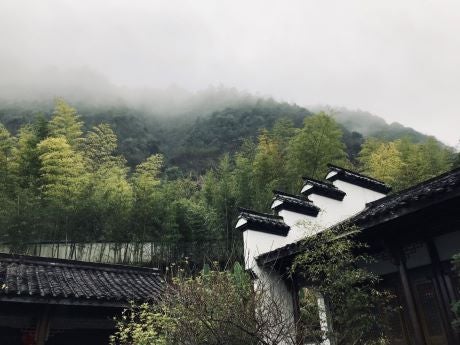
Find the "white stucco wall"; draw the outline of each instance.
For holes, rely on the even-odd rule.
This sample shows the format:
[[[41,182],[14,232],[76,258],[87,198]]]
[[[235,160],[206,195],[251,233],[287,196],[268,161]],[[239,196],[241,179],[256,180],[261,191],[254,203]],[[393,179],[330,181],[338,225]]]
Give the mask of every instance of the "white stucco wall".
[[[290,331],[291,337],[293,340],[295,337],[294,301],[292,292],[283,277],[275,270],[269,268],[261,267],[255,264],[252,268],[253,271],[257,277],[254,282],[255,289],[260,293],[268,294],[266,298],[264,298],[270,305],[266,306],[269,308],[275,303],[279,306],[280,310],[279,311],[283,313],[283,323],[279,327],[285,328],[282,332]],[[281,342],[280,345],[291,344],[288,342]],[[282,333],[275,329],[274,332]]]
[[[351,211],[346,206],[346,201],[340,201],[319,195],[315,194],[310,194],[309,198],[316,206],[320,208],[320,211],[317,217],[317,224],[321,227],[317,232],[322,230],[333,225],[349,216]]]
[[[344,200],[346,206],[350,211],[353,210],[355,211],[350,214],[353,214],[365,208],[365,204],[379,199],[386,196],[386,194],[381,193],[365,188],[340,180],[337,180],[332,182],[335,186],[346,193]]]
[[[284,238],[284,244],[294,243],[308,236],[310,236],[316,233],[319,227],[323,228],[318,223],[318,218],[311,216],[302,214],[288,210],[281,209],[278,213],[278,215],[283,217],[285,223],[291,227],[288,233],[288,236]]]
[[[262,232],[248,229],[243,232],[245,265],[246,269],[253,269],[256,265],[255,258],[260,255],[267,252],[274,250],[283,246],[286,242],[284,236],[281,236]]]

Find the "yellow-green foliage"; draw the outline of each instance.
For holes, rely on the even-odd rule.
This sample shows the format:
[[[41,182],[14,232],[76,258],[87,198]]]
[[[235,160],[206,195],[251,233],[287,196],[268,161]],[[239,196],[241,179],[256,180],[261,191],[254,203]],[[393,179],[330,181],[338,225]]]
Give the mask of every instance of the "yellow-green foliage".
[[[50,136],[57,137],[65,137],[70,145],[74,146],[78,144],[82,134],[82,129],[83,123],[79,119],[76,109],[72,107],[68,104],[62,99],[57,99],[56,101],[52,119],[48,122],[48,128]]]
[[[369,138],[364,143],[359,157],[359,161],[365,173],[373,177],[381,180],[391,185],[396,191],[410,186],[440,174],[452,168],[455,156],[452,150],[443,146],[433,138],[430,138],[425,142],[417,144],[406,139],[389,142],[383,142],[373,138]]]
[[[167,341],[167,334],[174,329],[174,322],[168,315],[167,310],[160,307],[154,306],[146,303],[137,306],[133,304],[130,309],[124,310],[121,317],[117,322],[117,331],[110,339],[111,344],[149,345],[167,345],[171,343]]]
[[[57,204],[62,204],[71,207],[81,198],[88,183],[88,177],[86,173],[83,157],[79,153],[74,151],[67,141],[65,137],[50,137],[39,143],[37,147],[40,155],[41,166],[40,170],[43,183],[43,192],[46,198]]]

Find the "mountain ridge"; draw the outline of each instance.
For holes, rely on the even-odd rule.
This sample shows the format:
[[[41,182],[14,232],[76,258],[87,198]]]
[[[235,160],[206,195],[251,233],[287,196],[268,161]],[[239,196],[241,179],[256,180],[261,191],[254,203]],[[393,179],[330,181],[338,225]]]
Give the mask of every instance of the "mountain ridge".
[[[297,129],[302,126],[303,119],[319,111],[327,111],[341,125],[349,156],[352,160],[359,151],[364,138],[371,136],[390,141],[406,137],[417,143],[426,140],[429,136],[397,123],[388,124],[383,118],[365,111],[326,107],[309,109],[296,104],[278,101],[268,97],[262,97],[231,88],[217,87],[194,93],[179,92],[175,104],[165,111],[166,102],[156,108],[154,100],[150,107],[140,103],[136,106],[124,105],[96,105],[79,101],[71,103],[78,111],[88,128],[103,122],[110,123],[119,139],[119,151],[127,157],[130,166],[134,166],[151,154],[162,153],[166,156],[168,165],[172,166],[176,165],[186,172],[191,171],[200,173],[212,166],[222,154],[236,152],[244,140],[254,139],[263,128],[271,129],[276,121],[281,118],[289,119]],[[42,114],[47,118],[51,117],[53,104],[51,99],[39,101],[27,102],[0,102],[0,120],[12,133],[16,132],[22,124],[32,121],[37,115]]]

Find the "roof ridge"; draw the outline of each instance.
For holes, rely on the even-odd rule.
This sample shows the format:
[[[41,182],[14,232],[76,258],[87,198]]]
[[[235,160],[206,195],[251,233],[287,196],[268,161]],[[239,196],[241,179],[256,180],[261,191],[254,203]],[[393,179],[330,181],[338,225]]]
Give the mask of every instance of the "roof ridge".
[[[387,184],[386,183],[382,181],[355,171],[338,166],[330,163],[326,164],[329,168],[341,170],[345,172],[347,172],[351,174],[357,175],[357,176],[371,180],[374,182],[387,186]]]
[[[245,208],[241,207],[237,207],[241,214],[242,213],[247,213],[263,217],[273,219],[279,220],[283,220],[283,217],[267,213],[260,212]]]
[[[314,203],[309,198],[304,195],[299,195],[293,194],[278,190],[272,190],[273,193],[276,194],[283,196],[285,196],[297,199],[303,201],[311,203]]]
[[[0,261],[6,261],[39,265],[57,266],[64,267],[84,268],[92,270],[117,271],[120,272],[127,271],[131,272],[136,271],[146,273],[158,273],[161,271],[157,268],[153,268],[136,266],[115,264],[101,263],[91,262],[76,260],[64,259],[18,254],[4,253],[0,253]]]
[[[338,189],[334,184],[327,180],[324,181],[316,179],[310,177],[306,177],[304,176],[301,178],[305,181],[309,181],[324,185],[328,187],[332,187],[333,188]]]

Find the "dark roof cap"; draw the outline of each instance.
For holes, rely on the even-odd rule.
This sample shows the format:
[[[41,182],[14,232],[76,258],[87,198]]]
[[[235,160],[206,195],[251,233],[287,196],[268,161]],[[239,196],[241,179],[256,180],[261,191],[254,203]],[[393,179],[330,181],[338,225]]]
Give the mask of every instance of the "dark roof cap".
[[[95,304],[111,306],[127,306],[129,301],[139,301],[158,300],[163,289],[164,283],[156,269],[108,264],[91,263],[73,260],[56,259],[22,255],[0,253],[0,299],[5,301],[12,300],[20,302],[39,302],[45,300],[44,303],[93,305]]]
[[[345,192],[339,189],[330,182],[328,181],[320,181],[312,178],[306,177],[301,177],[304,181],[304,186],[308,184],[313,187],[302,192],[302,194],[307,196],[311,194],[317,194],[326,197],[334,199],[340,201],[342,201],[346,194]]]
[[[384,194],[390,193],[391,189],[388,185],[383,182],[365,175],[331,164],[327,164],[331,171],[338,173],[326,179],[332,181],[339,180],[344,181],[368,189]]]
[[[281,236],[287,236],[290,227],[284,223],[283,218],[279,216],[258,212],[251,210],[243,208],[239,208],[240,214],[239,219],[244,218],[247,222],[237,228],[242,231],[248,229],[263,232],[269,233]]]
[[[280,191],[273,190],[274,196],[273,200],[279,200],[283,203],[272,208],[277,211],[280,209],[284,209],[296,212],[315,217],[317,216],[320,210],[317,206],[313,204],[311,200],[304,196],[295,195]]]

